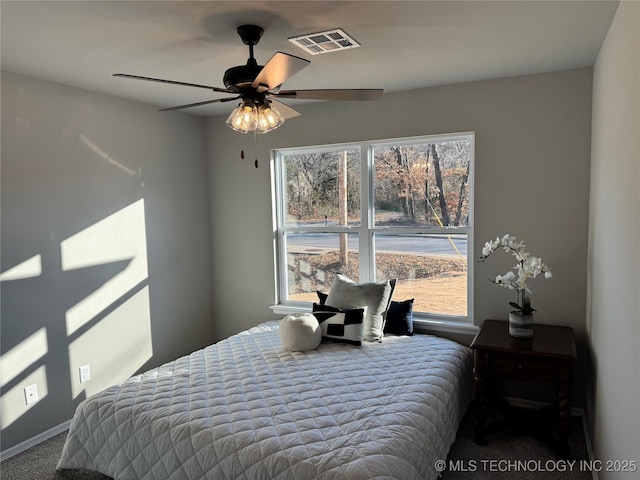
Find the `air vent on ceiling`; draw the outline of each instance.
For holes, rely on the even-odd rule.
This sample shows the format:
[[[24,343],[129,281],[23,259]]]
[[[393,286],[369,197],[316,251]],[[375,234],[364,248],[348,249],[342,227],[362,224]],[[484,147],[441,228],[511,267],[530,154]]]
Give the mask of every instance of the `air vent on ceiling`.
[[[289,38],[289,41],[313,55],[332,52],[347,49],[359,47],[361,45],[341,29],[333,29],[327,31],[293,37]]]

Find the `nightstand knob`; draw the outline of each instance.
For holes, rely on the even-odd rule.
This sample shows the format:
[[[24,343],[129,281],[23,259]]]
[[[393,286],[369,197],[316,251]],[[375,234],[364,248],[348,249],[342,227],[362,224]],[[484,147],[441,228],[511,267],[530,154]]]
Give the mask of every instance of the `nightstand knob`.
[[[525,367],[522,363],[518,363],[517,366],[518,370],[520,370],[520,371],[524,369]]]

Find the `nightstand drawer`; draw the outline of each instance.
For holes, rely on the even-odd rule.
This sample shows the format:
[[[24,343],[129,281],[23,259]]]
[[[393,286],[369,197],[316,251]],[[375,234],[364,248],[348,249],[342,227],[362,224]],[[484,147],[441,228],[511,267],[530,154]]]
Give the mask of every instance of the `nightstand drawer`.
[[[492,372],[516,376],[520,376],[534,378],[554,378],[558,376],[558,370],[556,362],[552,360],[547,361],[536,358],[534,359],[526,357],[510,356],[495,354],[488,355],[487,361],[487,369]]]

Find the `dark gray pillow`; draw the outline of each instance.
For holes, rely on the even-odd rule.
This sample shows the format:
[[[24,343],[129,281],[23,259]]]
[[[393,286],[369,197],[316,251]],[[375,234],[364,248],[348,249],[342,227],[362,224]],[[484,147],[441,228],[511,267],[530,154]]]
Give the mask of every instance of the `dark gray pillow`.
[[[403,335],[413,335],[413,307],[414,299],[398,302],[392,301],[387,313],[384,331],[385,334]]]
[[[328,296],[329,295],[319,290],[317,291],[316,291],[320,305],[324,305],[326,304],[326,300]]]

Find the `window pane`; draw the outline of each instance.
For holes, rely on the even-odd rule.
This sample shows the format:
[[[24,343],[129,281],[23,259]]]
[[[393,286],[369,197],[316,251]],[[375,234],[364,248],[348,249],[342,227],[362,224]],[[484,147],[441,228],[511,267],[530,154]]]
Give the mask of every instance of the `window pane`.
[[[287,250],[287,291],[289,300],[314,302],[318,300],[315,290],[320,290],[328,293],[335,274],[340,272],[357,282],[359,277],[358,234],[349,234],[307,233],[303,234],[286,234]]]
[[[352,225],[356,226],[360,224],[360,156],[359,149],[344,151],[310,152],[283,156],[286,192],[284,200],[285,225]]]
[[[393,294],[393,300],[400,301],[414,298],[414,312],[467,316],[467,270],[466,266],[467,250],[467,236],[463,234],[449,235],[433,235],[418,234],[414,235],[375,235],[376,250],[375,257],[377,282],[395,278],[399,279]]]
[[[382,147],[374,149],[375,187],[375,225],[435,226],[439,225],[452,226],[468,226],[469,202],[469,188],[468,181],[470,158],[470,139]]]

